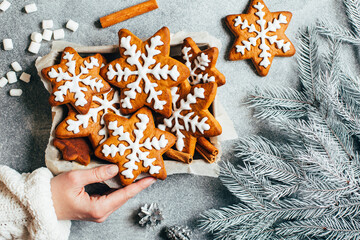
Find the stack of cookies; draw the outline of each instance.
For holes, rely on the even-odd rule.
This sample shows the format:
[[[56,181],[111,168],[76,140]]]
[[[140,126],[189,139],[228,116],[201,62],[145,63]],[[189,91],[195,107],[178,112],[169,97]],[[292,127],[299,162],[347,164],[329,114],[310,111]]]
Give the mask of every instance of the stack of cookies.
[[[210,163],[215,161],[218,150],[206,139],[221,134],[221,127],[209,109],[216,95],[217,87],[225,84],[225,77],[215,67],[218,55],[218,48],[212,48],[201,51],[191,37],[184,40],[181,59],[177,60],[169,56],[170,52],[170,31],[165,27],[144,42],[126,29],[119,30],[119,45],[120,57],[109,63],[99,54],[83,58],[72,48],[65,48],[62,54],[60,64],[42,69],[42,76],[52,83],[53,89],[49,101],[52,106],[66,105],[68,109],[67,117],[57,126],[53,143],[62,153],[65,160],[74,160],[85,165],[89,164],[91,153],[98,158],[118,165],[120,180],[123,185],[130,185],[143,171],[159,179],[166,179],[166,173],[163,160],[163,154],[172,159],[190,164],[196,151]]]

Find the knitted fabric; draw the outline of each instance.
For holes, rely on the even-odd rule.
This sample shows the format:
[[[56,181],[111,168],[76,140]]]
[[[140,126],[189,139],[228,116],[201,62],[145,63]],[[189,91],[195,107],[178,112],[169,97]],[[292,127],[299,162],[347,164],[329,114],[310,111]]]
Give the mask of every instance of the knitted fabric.
[[[51,172],[46,168],[40,168],[31,173],[20,174],[9,167],[0,165],[0,239],[14,239],[59,240],[68,239],[70,232],[71,221],[58,221],[51,196],[51,190],[50,181],[53,176]]]

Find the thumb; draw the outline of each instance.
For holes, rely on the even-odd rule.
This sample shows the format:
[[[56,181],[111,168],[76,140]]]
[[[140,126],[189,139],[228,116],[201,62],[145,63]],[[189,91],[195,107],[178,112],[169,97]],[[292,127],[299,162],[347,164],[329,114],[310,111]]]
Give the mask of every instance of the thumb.
[[[88,185],[89,184],[101,182],[110,179],[116,175],[118,173],[119,169],[117,165],[116,165],[110,164],[112,165],[107,165],[87,170],[81,170],[77,171],[79,182],[82,186]]]

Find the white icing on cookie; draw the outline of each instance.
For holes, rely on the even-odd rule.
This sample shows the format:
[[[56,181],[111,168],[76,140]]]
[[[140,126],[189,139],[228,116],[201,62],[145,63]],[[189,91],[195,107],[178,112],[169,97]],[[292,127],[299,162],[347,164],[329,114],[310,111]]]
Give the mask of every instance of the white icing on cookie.
[[[188,79],[191,85],[196,85],[202,83],[215,82],[215,76],[209,76],[207,72],[204,76],[202,73],[196,73],[197,70],[205,71],[206,69],[209,65],[210,61],[208,56],[204,53],[202,53],[195,58],[193,62],[193,63],[189,60],[193,55],[188,53],[192,50],[191,49],[190,47],[184,47],[182,50],[183,58],[185,61],[185,65],[189,68],[190,72],[190,76],[189,79]],[[191,66],[194,63],[194,67]]]
[[[144,132],[150,120],[146,114],[138,114],[137,116],[141,121],[135,124],[136,128],[133,132],[135,137],[134,141],[132,140],[129,132],[124,132],[124,126],[118,126],[118,122],[116,121],[109,122],[108,128],[113,131],[112,136],[118,136],[118,141],[122,141],[126,143],[125,145],[121,143],[117,146],[104,144],[102,151],[105,157],[111,155],[111,157],[115,157],[117,153],[123,157],[127,149],[132,152],[125,157],[130,160],[123,165],[126,169],[120,173],[128,179],[134,178],[133,171],[138,169],[136,163],[142,161],[145,168],[150,166],[149,173],[152,174],[159,174],[161,167],[153,165],[153,163],[157,158],[148,158],[149,152],[154,149],[160,150],[166,147],[168,143],[168,141],[165,136],[166,135],[161,135],[159,140],[155,137],[142,140],[144,136]],[[143,151],[144,148],[150,151],[144,151]]]
[[[156,61],[154,57],[162,52],[156,49],[156,48],[164,44],[161,40],[161,36],[155,36],[150,39],[150,45],[145,45],[146,54],[142,53],[138,50],[136,45],[131,45],[131,36],[126,37],[122,37],[120,41],[120,47],[125,49],[124,55],[130,56],[126,60],[129,65],[136,66],[136,70],[133,71],[126,67],[122,68],[119,63],[114,65],[109,64],[108,69],[107,76],[110,81],[117,75],[117,82],[125,81],[126,82],[130,76],[138,76],[135,82],[130,83],[126,86],[129,90],[124,91],[125,97],[121,102],[123,108],[132,109],[133,107],[130,101],[135,99],[138,93],[142,93],[141,83],[143,80],[144,86],[144,92],[148,94],[147,103],[154,101],[153,105],[155,110],[163,110],[166,101],[159,100],[158,96],[162,94],[162,90],[156,90],[158,83],[149,81],[148,75],[151,75],[158,80],[165,80],[169,78],[176,82],[180,74],[177,69],[176,65],[169,71],[169,65],[165,65],[161,68],[161,63]]]
[[[66,129],[67,131],[72,132],[76,134],[80,132],[80,127],[87,128],[91,119],[93,123],[97,123],[99,113],[101,112],[103,113],[100,119],[100,125],[103,127],[99,130],[98,134],[104,138],[100,142],[100,144],[108,138],[107,133],[106,125],[104,119],[106,113],[112,112],[120,116],[123,116],[118,109],[113,106],[119,103],[119,91],[112,90],[104,94],[102,94],[102,98],[97,96],[93,96],[93,102],[101,105],[95,108],[90,108],[88,113],[83,115],[82,114],[78,114],[75,116],[76,120],[69,119],[66,122],[68,125]],[[115,91],[112,99],[108,100],[108,95],[112,91]]]
[[[282,14],[279,15],[279,19],[274,18],[272,23],[270,20],[267,24],[267,27],[265,27],[266,23],[264,17],[266,13],[262,10],[265,6],[260,3],[258,3],[252,7],[256,8],[258,11],[254,14],[260,19],[255,22],[260,26],[260,31],[256,30],[254,23],[249,26],[247,19],[242,20],[240,16],[234,19],[235,23],[234,26],[236,27],[240,26],[242,30],[247,29],[249,33],[255,32],[258,35],[255,37],[251,37],[247,40],[242,41],[242,45],[236,45],[236,52],[240,53],[243,55],[245,54],[245,50],[250,51],[252,47],[257,45],[258,38],[260,39],[260,43],[259,47],[262,51],[259,56],[259,57],[263,59],[260,63],[260,66],[267,68],[271,63],[269,59],[271,57],[270,48],[267,42],[271,45],[275,43],[276,48],[281,49],[284,53],[288,52],[291,48],[291,42],[286,42],[282,39],[278,39],[278,35],[270,36],[267,35],[268,32],[275,32],[281,28],[281,24],[287,24],[287,18]]]
[[[189,104],[196,104],[198,99],[205,99],[205,89],[198,87],[194,88],[194,94],[189,93],[186,98],[186,100],[182,99],[180,101],[180,105],[178,108],[176,104],[180,97],[177,93],[178,87],[171,88],[173,113],[169,118],[164,119],[164,123],[159,125],[158,128],[162,130],[169,128],[171,132],[175,134],[177,138],[176,145],[177,150],[182,151],[185,146],[184,140],[186,136],[180,131],[182,130],[195,132],[198,131],[201,133],[210,129],[210,125],[205,122],[209,119],[206,117],[200,119],[200,117],[191,111],[185,115],[184,115],[183,111],[192,110]],[[183,120],[183,125],[179,120]]]
[[[95,67],[99,67],[99,63],[97,58],[91,57],[90,62],[84,61],[85,67],[80,66],[80,72],[77,76],[76,71],[76,62],[77,61],[73,60],[74,54],[70,54],[69,52],[65,52],[63,58],[65,60],[67,60],[66,67],[67,65],[68,69],[65,73],[61,68],[58,68],[59,73],[53,68],[49,71],[48,76],[51,78],[56,78],[56,83],[64,80],[66,81],[63,86],[58,87],[58,91],[54,91],[55,98],[54,100],[58,102],[64,102],[64,96],[66,96],[68,91],[71,93],[75,93],[75,106],[84,106],[88,103],[85,98],[85,94],[88,90],[86,86],[90,87],[94,91],[100,92],[100,91],[104,86],[101,79],[95,78],[90,77],[92,76],[85,76],[90,72],[88,71]]]

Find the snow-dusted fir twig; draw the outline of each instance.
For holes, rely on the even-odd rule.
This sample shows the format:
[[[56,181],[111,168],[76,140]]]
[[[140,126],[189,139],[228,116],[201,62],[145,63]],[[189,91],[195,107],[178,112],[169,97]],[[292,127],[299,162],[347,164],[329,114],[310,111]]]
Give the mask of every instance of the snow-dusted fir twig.
[[[326,20],[328,21],[322,20],[318,21],[317,28],[320,33],[332,38],[349,43],[356,45],[360,45],[360,2],[357,0],[343,0],[350,25],[350,29],[346,27],[337,24],[332,21]]]
[[[360,162],[358,149],[360,122],[360,80],[343,71],[340,64],[341,44],[334,36],[328,40],[330,48],[327,54],[321,56],[318,46],[320,39],[316,31],[324,32],[319,26],[315,28],[307,28],[300,31],[298,58],[299,79],[301,84],[301,89],[257,89],[249,98],[249,106],[254,108],[256,118],[267,119],[284,133],[286,143],[278,143],[262,137],[256,136],[240,139],[237,149],[237,156],[244,164],[236,167],[229,163],[224,163],[221,170],[220,178],[224,185],[239,199],[239,203],[219,209],[213,209],[203,213],[200,227],[214,233],[216,239],[360,239]],[[360,28],[360,0],[344,0],[350,22],[353,27],[351,35],[357,41]]]

